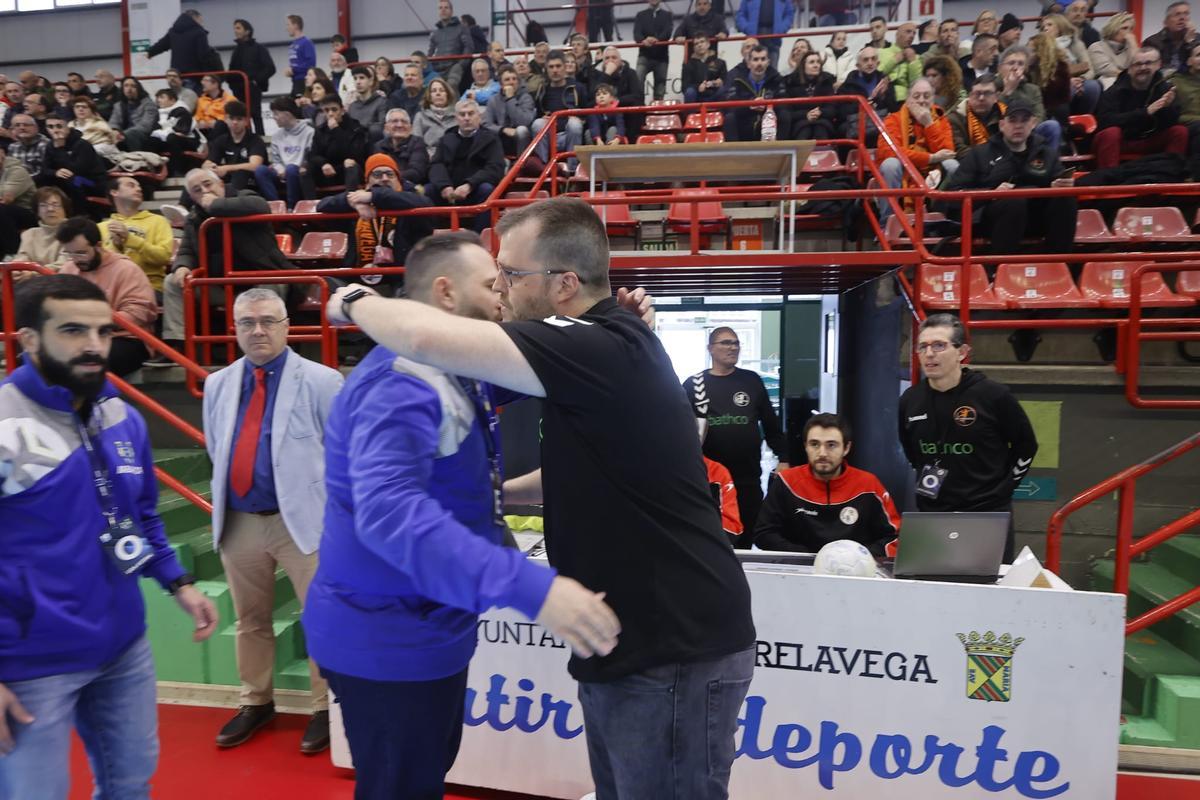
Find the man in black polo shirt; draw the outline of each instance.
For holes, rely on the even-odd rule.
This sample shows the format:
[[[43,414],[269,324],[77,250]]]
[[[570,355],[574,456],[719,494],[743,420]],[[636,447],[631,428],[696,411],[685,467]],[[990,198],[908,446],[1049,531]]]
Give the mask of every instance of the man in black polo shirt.
[[[708,432],[703,448],[705,456],[727,467],[734,479],[741,519],[747,531],[754,531],[763,496],[761,484],[761,446],[764,438],[780,460],[779,470],[788,469],[785,439],[781,427],[762,380],[757,373],[736,367],[740,353],[740,339],[731,327],[719,327],[710,332],[708,348],[712,364],[710,368],[688,378],[683,385],[696,416],[708,420]],[[734,547],[749,549],[753,537],[738,537]]]
[[[673,376],[670,360],[658,339],[637,316],[618,307],[608,284],[608,243],[602,222],[584,200],[560,197],[511,211],[499,220],[500,273],[495,286],[514,321],[500,325],[455,317],[410,301],[382,299],[357,286],[340,289],[327,308],[332,320],[353,323],[394,352],[455,374],[484,380],[544,399],[542,460],[548,554],[558,571],[603,594],[622,625],[615,649],[597,657],[586,641],[577,647],[568,669],[579,682],[592,770],[599,797],[726,799],[738,713],[752,677],[754,632],[746,579],[727,541],[708,489],[693,415]]]
[[[250,122],[246,106],[240,101],[235,100],[227,103],[225,107],[227,132],[213,138],[206,146],[206,159],[203,166],[216,172],[235,192],[254,187],[254,171],[268,160],[267,148],[261,137],[250,130]]]

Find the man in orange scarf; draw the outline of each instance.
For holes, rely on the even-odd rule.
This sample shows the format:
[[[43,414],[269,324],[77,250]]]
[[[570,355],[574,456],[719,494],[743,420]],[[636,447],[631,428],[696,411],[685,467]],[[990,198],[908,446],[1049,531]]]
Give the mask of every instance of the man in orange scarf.
[[[890,114],[884,121],[884,134],[879,139],[876,156],[881,174],[888,188],[902,188],[904,181],[904,172],[899,156],[900,152],[908,158],[922,175],[928,175],[933,167],[940,165],[948,177],[957,168],[952,131],[944,112],[933,104],[933,88],[927,80],[922,78],[911,85],[905,104],[898,113]],[[882,198],[879,202],[879,216],[883,220],[892,213],[891,203]]]
[[[1005,104],[999,101],[999,90],[998,79],[993,75],[987,75],[977,78],[965,102],[965,106],[961,106],[947,115],[952,129],[956,158],[961,159],[968,149],[974,146],[985,143],[999,132],[999,121],[1005,110]]]

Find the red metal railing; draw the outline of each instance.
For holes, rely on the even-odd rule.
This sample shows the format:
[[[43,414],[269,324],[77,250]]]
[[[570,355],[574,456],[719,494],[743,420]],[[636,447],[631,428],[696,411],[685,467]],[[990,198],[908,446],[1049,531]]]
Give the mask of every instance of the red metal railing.
[[[1153,272],[1200,270],[1200,262],[1193,261],[1173,264],[1144,264],[1136,268],[1131,275],[1131,292],[1129,317],[1124,338],[1127,342],[1123,350],[1124,358],[1119,360],[1125,371],[1125,394],[1128,402],[1136,408],[1190,408],[1200,408],[1200,399],[1162,398],[1150,399],[1141,397],[1139,383],[1141,342],[1146,341],[1200,341],[1200,320],[1189,320],[1188,330],[1166,331],[1162,330],[1148,331],[1142,329],[1151,323],[1156,327],[1163,327],[1162,320],[1142,318],[1143,303],[1141,289],[1143,277]]]

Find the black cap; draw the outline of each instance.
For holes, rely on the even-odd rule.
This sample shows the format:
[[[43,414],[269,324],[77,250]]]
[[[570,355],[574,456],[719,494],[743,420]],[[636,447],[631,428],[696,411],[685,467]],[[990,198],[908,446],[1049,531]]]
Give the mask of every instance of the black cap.
[[[1011,29],[1023,29],[1023,24],[1013,13],[1006,13],[1003,16],[999,26],[999,33],[1002,34]]]
[[[1005,106],[1003,116],[1005,118],[1011,117],[1015,114],[1025,114],[1031,117],[1035,115],[1035,110],[1032,104],[1028,101],[1021,98],[1017,98]]]

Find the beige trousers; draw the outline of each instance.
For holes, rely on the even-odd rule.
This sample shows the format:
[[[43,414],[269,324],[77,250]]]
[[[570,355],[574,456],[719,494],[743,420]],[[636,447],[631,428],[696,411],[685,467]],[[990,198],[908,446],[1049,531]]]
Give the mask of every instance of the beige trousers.
[[[256,515],[229,509],[219,549],[237,616],[235,645],[241,688],[240,705],[262,705],[273,701],[273,674],[275,663],[275,643],[273,619],[275,571],[280,566],[288,577],[302,606],[318,564],[318,554],[306,555],[299,550],[287,529],[280,514]],[[317,666],[310,660],[313,711],[322,711],[328,708],[327,682],[319,675]]]

